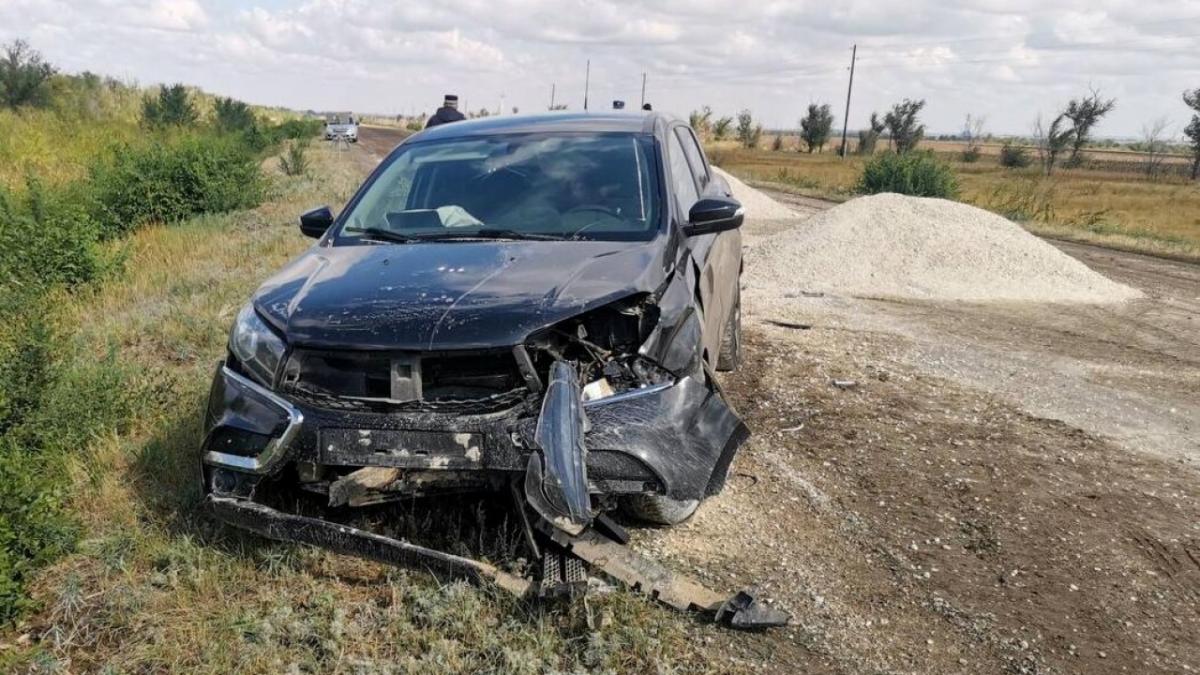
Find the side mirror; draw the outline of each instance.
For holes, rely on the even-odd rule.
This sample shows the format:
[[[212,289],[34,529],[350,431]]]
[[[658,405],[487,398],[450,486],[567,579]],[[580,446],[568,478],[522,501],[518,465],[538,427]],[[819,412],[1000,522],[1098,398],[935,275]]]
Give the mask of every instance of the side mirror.
[[[334,217],[332,212],[328,206],[322,206],[303,213],[299,219],[300,230],[305,236],[313,238],[321,238],[333,223]]]
[[[739,201],[727,198],[707,198],[699,201],[692,207],[689,213],[689,223],[682,228],[686,236],[693,236],[716,233],[738,228],[742,225],[744,218],[744,210]]]

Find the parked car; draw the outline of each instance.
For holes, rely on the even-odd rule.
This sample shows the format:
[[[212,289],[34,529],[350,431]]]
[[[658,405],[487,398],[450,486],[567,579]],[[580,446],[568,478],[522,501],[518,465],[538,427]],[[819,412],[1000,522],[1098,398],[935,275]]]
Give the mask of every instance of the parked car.
[[[408,137],[378,166],[338,216],[325,206],[301,215],[299,229],[317,243],[263,284],[236,317],[226,356],[215,373],[205,416],[202,464],[205,491],[229,520],[243,525],[268,513],[269,495],[285,494],[323,506],[356,506],[445,491],[515,489],[544,521],[565,532],[580,533],[606,511],[623,507],[638,517],[664,524],[679,523],[724,486],[730,463],[749,431],[723,395],[713,371],[734,369],[740,359],[741,206],[710,165],[687,123],[658,112],[493,117],[437,127]]]
[[[346,121],[342,121],[342,117],[338,116],[327,118],[324,133],[325,140],[330,140],[343,139],[352,143],[356,143],[358,139],[358,123],[352,115],[347,115]]]

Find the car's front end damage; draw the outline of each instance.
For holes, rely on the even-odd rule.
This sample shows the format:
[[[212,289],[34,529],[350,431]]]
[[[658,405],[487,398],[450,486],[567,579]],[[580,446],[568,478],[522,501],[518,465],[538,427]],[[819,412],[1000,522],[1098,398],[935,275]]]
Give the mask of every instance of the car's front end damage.
[[[725,359],[740,266],[741,205],[728,199],[703,199],[687,209],[675,203],[662,153],[667,120],[652,116],[608,119],[556,117],[444,125],[409,138],[380,165],[336,220],[326,207],[301,216],[301,230],[321,241],[262,285],[234,322],[227,356],[214,374],[201,447],[204,487],[212,511],[229,523],[263,534],[455,576],[491,580],[519,595],[554,595],[587,582],[586,567],[678,607],[705,610],[737,627],[763,627],[788,621],[746,593],[722,597],[634,553],[610,513],[621,506],[651,522],[677,523],[723,487],[730,462],[749,433],[722,393],[709,365]],[[534,573],[516,572],[348,525],[347,514],[387,512],[373,505],[466,493],[511,505]]]
[[[284,491],[325,507],[354,507],[457,491],[488,491],[517,496],[531,547],[570,548],[579,537],[600,537],[595,520],[632,495],[658,495],[677,500],[700,500],[721,490],[731,458],[749,433],[720,391],[700,349],[700,322],[685,269],[663,275],[652,291],[636,292],[530,331],[519,344],[462,349],[407,349],[309,347],[288,344],[251,304],[238,316],[227,357],[214,376],[206,414],[202,452],[205,489],[218,516],[275,538],[298,540],[396,562],[395,551],[379,555],[379,538],[346,535],[354,529],[328,523],[328,534],[310,518],[271,510],[264,496]],[[478,577],[475,560],[450,568]],[[472,323],[461,313],[450,322]]]

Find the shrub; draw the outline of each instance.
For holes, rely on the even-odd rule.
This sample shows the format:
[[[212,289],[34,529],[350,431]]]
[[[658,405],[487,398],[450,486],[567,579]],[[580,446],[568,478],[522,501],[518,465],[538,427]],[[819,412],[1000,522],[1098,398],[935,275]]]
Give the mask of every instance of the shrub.
[[[1003,143],[1000,150],[999,163],[1003,166],[1009,168],[1025,168],[1032,164],[1032,157],[1027,147],[1016,144],[1010,140]]]
[[[309,167],[309,161],[306,155],[308,144],[307,139],[291,142],[283,154],[279,157],[279,165],[284,174],[290,176],[296,176],[305,174]]]
[[[0,436],[0,625],[10,623],[29,607],[30,601],[23,587],[33,571],[73,549],[78,533],[77,525],[65,509],[64,486],[61,477],[64,472],[58,457],[30,453]]]
[[[91,172],[98,207],[97,216],[103,236],[113,236],[150,222],[174,223],[198,214],[223,212],[256,205],[261,200],[263,181],[255,153],[236,136],[183,136],[176,141],[121,147],[93,165]]]
[[[978,146],[969,146],[962,151],[961,158],[964,163],[976,163],[982,157],[982,149]]]
[[[28,44],[21,40],[17,40],[4,47],[4,54],[0,59],[0,105],[14,108],[26,105],[41,106],[49,101],[49,81],[56,71],[53,66],[43,61],[39,52],[30,48]]]
[[[256,126],[256,116],[248,104],[231,98],[218,97],[214,103],[214,126],[221,132],[244,132]]]
[[[911,152],[903,154],[888,152],[875,157],[866,163],[856,189],[859,193],[872,194],[888,192],[924,197],[953,198],[958,195],[957,180],[953,171],[948,165],[940,161],[930,152]]]
[[[90,281],[99,275],[102,265],[97,245],[98,231],[88,212],[88,205],[81,193],[83,186],[73,186],[52,192],[43,187],[39,180],[29,176],[25,194],[18,196],[0,188],[0,286],[18,286],[29,289],[62,283],[70,286]]]
[[[185,87],[182,83],[161,87],[156,97],[147,94],[143,100],[142,113],[142,121],[146,126],[155,127],[175,126],[186,127],[194,125],[199,115]]]

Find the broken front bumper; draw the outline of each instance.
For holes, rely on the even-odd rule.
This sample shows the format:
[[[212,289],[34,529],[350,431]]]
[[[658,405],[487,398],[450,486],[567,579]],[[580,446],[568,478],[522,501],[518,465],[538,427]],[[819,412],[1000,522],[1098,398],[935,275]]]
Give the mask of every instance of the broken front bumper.
[[[265,476],[275,476],[298,461],[325,466],[382,466],[408,470],[452,470],[470,473],[525,473],[532,455],[544,451],[538,437],[538,408],[524,403],[504,411],[483,414],[389,413],[323,408],[279,395],[222,364],[215,374],[206,413],[202,456],[206,471],[206,491],[228,492],[216,484],[252,485]],[[596,494],[662,494],[675,499],[700,499],[720,491],[732,456],[749,432],[722,397],[712,377],[703,372],[673,382],[581,404],[589,425],[583,437],[589,493]]]

